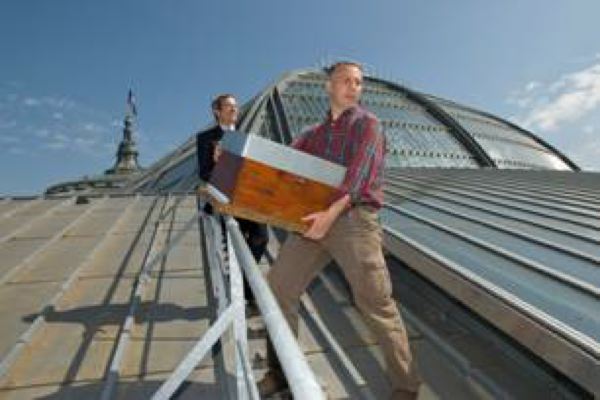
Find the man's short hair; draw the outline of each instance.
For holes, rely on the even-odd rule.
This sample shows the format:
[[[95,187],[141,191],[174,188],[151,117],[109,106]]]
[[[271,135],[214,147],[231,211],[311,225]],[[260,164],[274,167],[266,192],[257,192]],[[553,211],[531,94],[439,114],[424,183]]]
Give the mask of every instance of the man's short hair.
[[[222,106],[222,102],[227,98],[231,98],[235,99],[234,95],[229,93],[225,93],[217,96],[212,100],[211,104],[211,108],[215,119],[218,119],[217,116],[216,112],[220,110]]]
[[[343,67],[348,66],[352,66],[358,68],[361,72],[361,73],[365,71],[363,71],[363,67],[360,63],[352,61],[339,61],[334,63],[325,69],[326,72],[328,77],[330,77],[334,74],[337,69]]]

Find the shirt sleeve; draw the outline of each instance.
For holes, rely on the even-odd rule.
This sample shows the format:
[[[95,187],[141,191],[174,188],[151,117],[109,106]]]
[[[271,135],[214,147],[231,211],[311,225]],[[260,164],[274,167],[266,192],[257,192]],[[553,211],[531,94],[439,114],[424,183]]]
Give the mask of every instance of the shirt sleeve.
[[[385,137],[381,131],[379,121],[375,118],[371,117],[367,117],[356,122],[354,140],[356,142],[348,144],[356,147],[353,158],[348,161],[345,178],[331,202],[335,202],[347,194],[350,194],[351,205],[355,205],[362,202],[369,202],[373,200],[378,201],[372,198],[380,187],[384,156],[385,156]]]

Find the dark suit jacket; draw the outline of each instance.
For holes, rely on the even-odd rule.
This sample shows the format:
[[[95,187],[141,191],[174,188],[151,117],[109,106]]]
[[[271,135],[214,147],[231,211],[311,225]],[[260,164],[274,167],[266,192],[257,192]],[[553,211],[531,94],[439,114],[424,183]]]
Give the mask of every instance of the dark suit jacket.
[[[213,157],[216,144],[222,139],[224,132],[222,128],[218,125],[207,130],[200,132],[196,135],[197,158],[198,164],[198,176],[204,181],[208,181],[215,165]]]
[[[207,130],[200,132],[196,135],[196,141],[199,178],[206,182],[209,181],[210,177],[215,165],[213,157],[216,144],[222,139],[225,131],[217,124],[216,126]],[[265,251],[268,237],[266,225],[247,220],[236,218],[240,226],[240,228],[247,241],[251,251],[257,262],[260,260]],[[213,207],[208,201],[204,207],[204,211],[208,214],[213,214]],[[248,286],[245,291],[251,295],[251,291]],[[224,225],[221,226],[225,230]]]

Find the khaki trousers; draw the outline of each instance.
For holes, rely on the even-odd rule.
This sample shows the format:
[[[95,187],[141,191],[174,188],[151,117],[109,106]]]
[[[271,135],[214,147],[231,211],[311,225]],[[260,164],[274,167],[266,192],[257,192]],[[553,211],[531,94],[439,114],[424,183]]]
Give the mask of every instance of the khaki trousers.
[[[355,207],[337,219],[326,236],[318,241],[309,240],[297,235],[290,235],[280,250],[279,256],[268,273],[268,281],[292,330],[297,333],[299,298],[313,279],[332,259],[337,262],[350,285],[356,305],[378,339],[387,362],[388,372],[393,389],[413,392],[417,390],[420,382],[411,354],[406,330],[396,305],[391,296],[392,292],[390,278],[382,251],[382,232],[377,213],[366,207]]]

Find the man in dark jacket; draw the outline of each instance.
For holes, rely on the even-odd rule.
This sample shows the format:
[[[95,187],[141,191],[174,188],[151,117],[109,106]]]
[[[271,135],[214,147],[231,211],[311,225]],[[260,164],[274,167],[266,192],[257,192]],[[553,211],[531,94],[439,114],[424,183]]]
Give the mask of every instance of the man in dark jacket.
[[[198,167],[198,172],[200,179],[206,182],[210,180],[210,176],[221,151],[218,144],[226,131],[235,131],[239,111],[235,97],[230,94],[221,94],[214,99],[211,105],[213,114],[217,124],[212,128],[197,134],[196,139]],[[237,218],[240,229],[247,242],[250,249],[257,263],[259,262],[265,251],[268,239],[266,225],[258,223],[240,218]],[[246,298],[250,304],[254,302],[251,290],[245,278],[244,281]],[[208,202],[203,210],[209,214],[213,214],[213,208]]]

